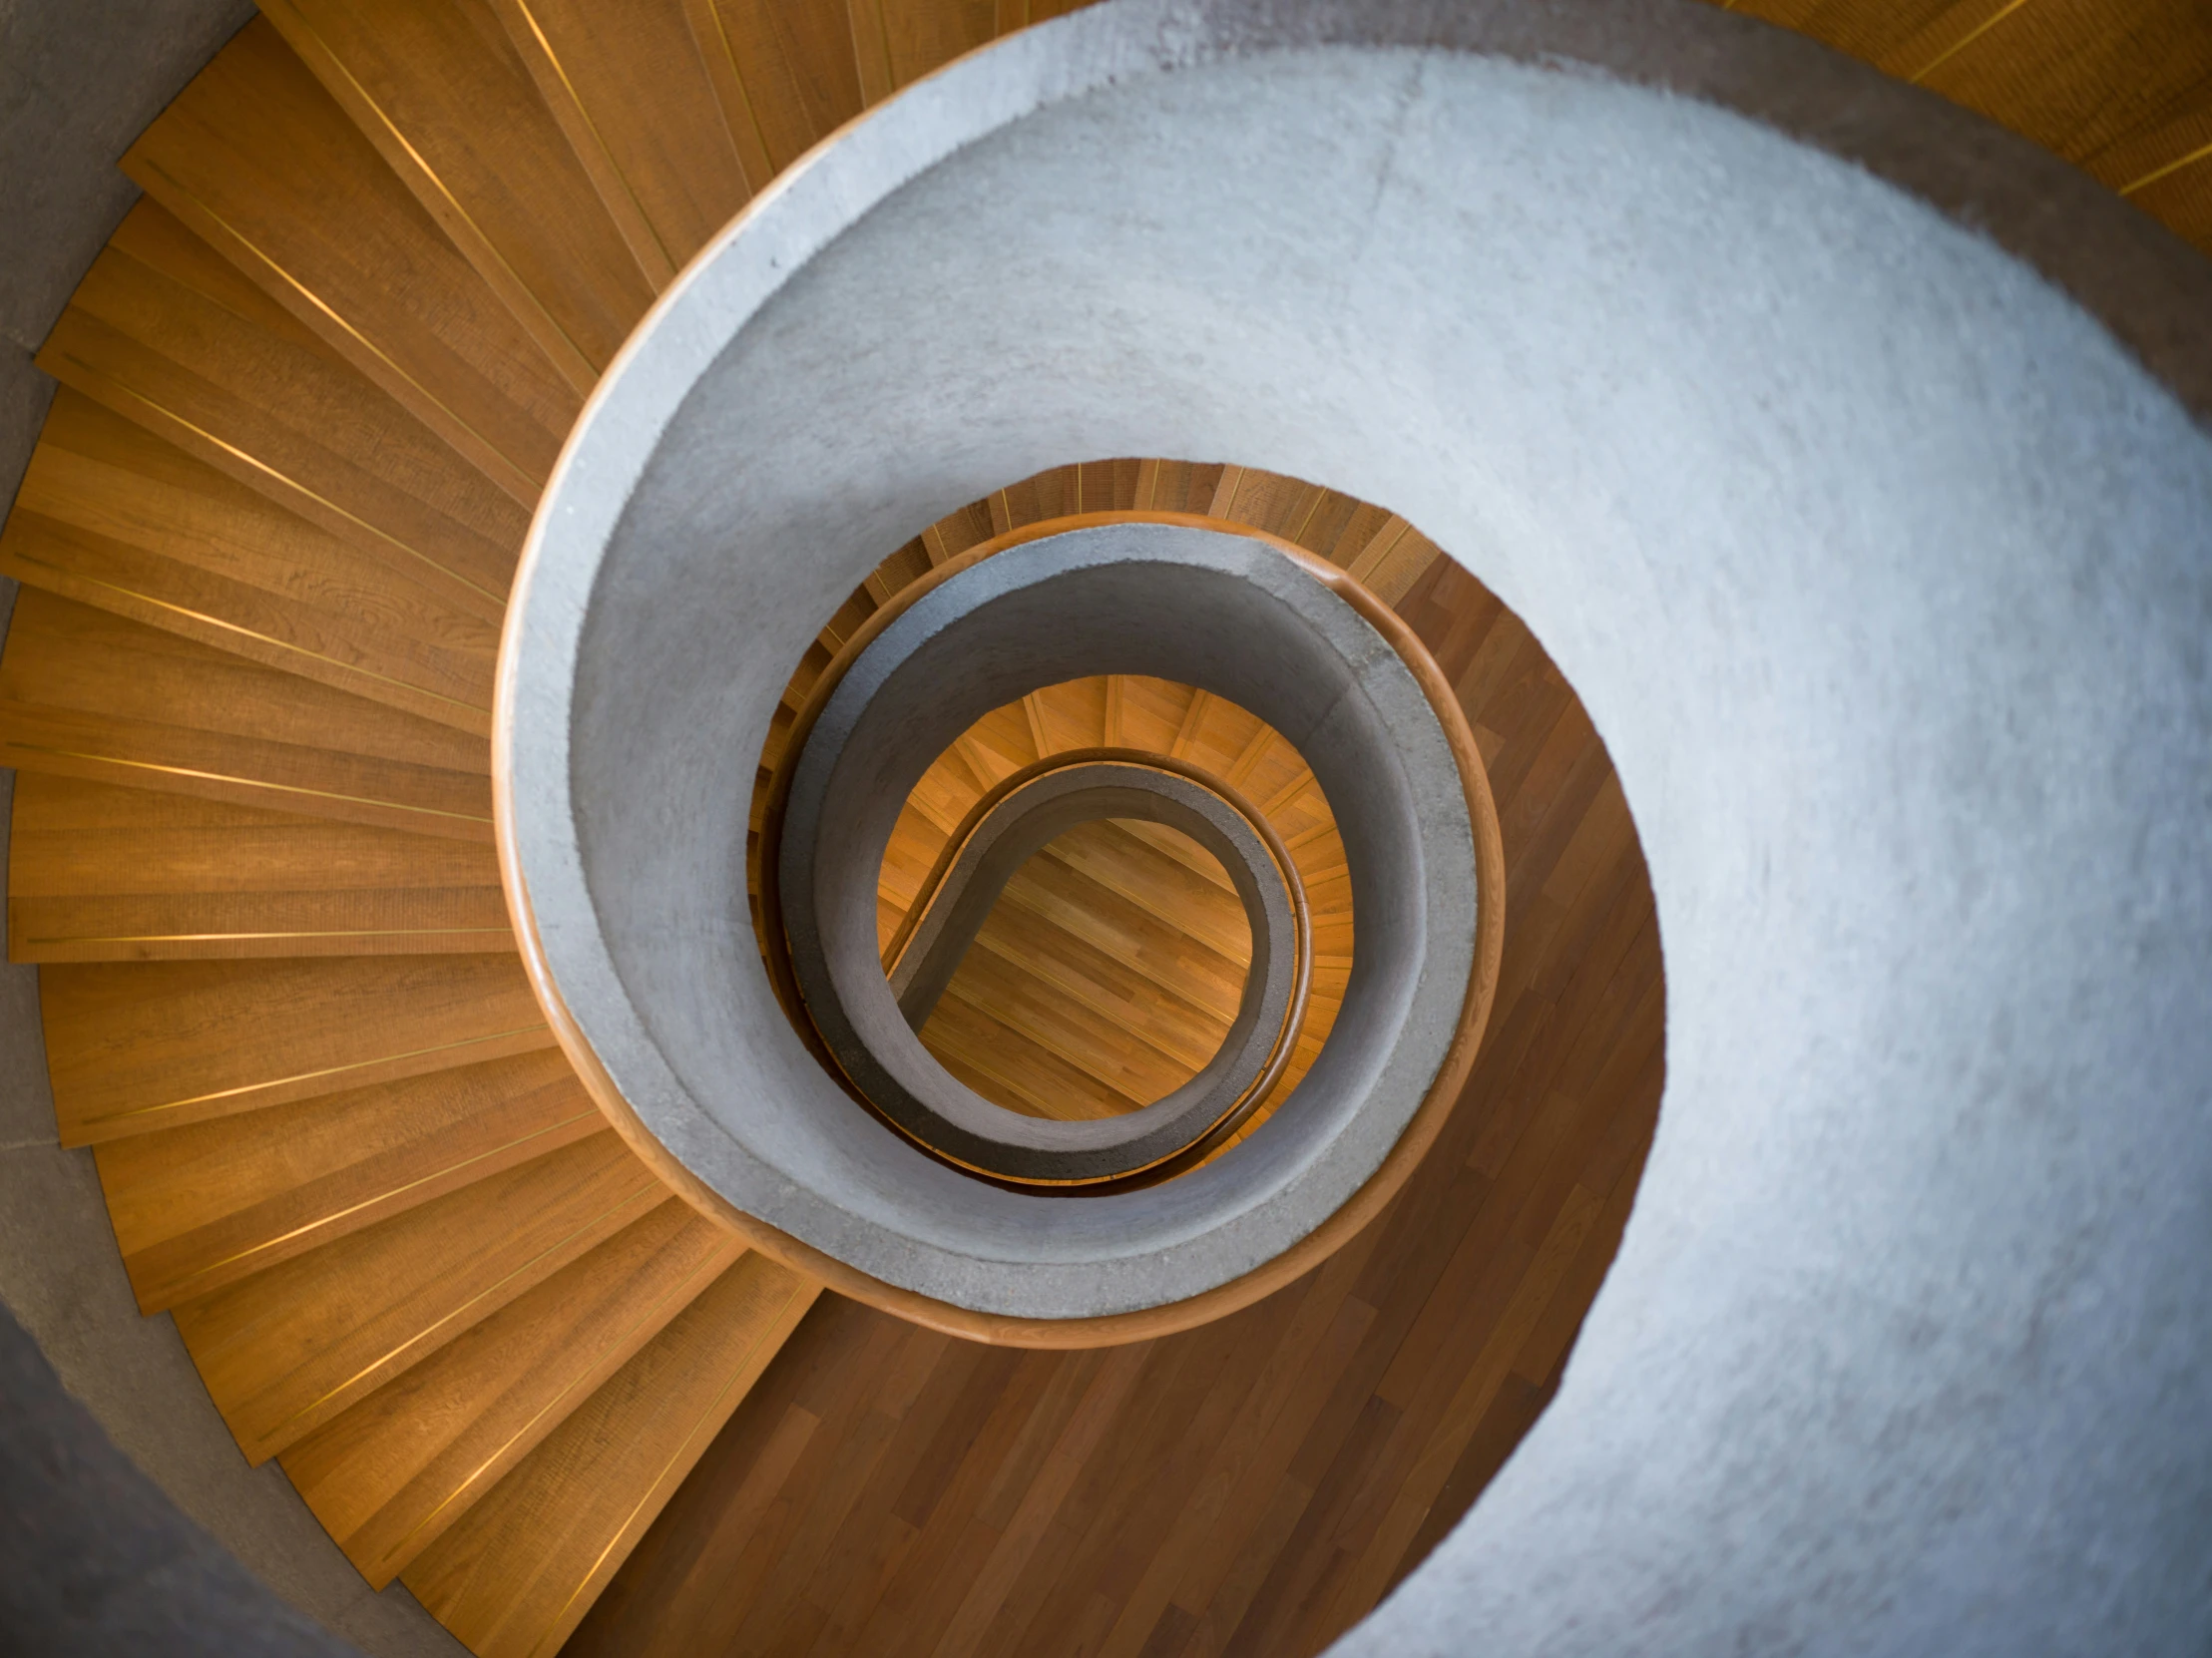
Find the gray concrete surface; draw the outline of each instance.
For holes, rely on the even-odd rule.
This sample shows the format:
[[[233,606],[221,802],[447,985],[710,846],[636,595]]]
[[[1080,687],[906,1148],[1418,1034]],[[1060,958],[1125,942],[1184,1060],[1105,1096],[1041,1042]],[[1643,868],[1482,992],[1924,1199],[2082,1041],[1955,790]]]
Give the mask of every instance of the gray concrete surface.
[[[38,1343],[71,1395],[86,1405],[112,1439],[177,1504],[282,1598],[378,1658],[453,1658],[464,1651],[399,1587],[373,1594],[305,1507],[275,1463],[249,1469],[207,1395],[170,1319],[138,1314],[102,1201],[91,1151],[59,1148],[46,1074],[34,969],[0,964],[0,1299]],[[252,10],[241,0],[0,0],[0,501],[12,503],[53,391],[30,359],[137,191],[114,168],[117,157]],[[12,605],[14,583],[0,581],[0,607]],[[0,837],[7,823],[6,796],[0,793]]]
[[[812,888],[837,1004],[881,1077],[919,1098],[942,1071],[906,1025],[873,958],[877,872],[896,812],[923,770],[977,714],[1047,682],[1110,670],[1193,681],[1260,716],[1301,751],[1331,803],[1345,847],[1360,943],[1330,1041],[1264,1130],[1175,1180],[1082,1200],[990,1187],[934,1161],[855,1105],[803,1048],[772,994],[750,932],[741,862],[749,779],[795,637],[874,566],[885,502],[854,488],[848,517],[794,459],[820,439],[752,389],[765,384],[735,353],[716,362],[651,468],[655,503],[608,542],[590,539],[606,503],[579,479],[660,428],[629,401],[684,389],[640,373],[663,330],[696,346],[691,318],[671,310],[634,343],[633,370],[608,383],[540,517],[541,549],[512,606],[503,706],[521,706],[498,750],[523,810],[501,827],[521,845],[539,934],[567,1005],[632,1107],[691,1169],[739,1208],[882,1280],[976,1311],[1033,1319],[1085,1318],[1173,1305],[1261,1267],[1314,1230],[1357,1192],[1395,1146],[1456,1039],[1476,955],[1478,893],[1472,823],[1452,745],[1409,667],[1357,611],[1273,548],[1240,533],[1143,522],[1100,526],[1010,548],[916,601],[881,636],[899,649],[858,658],[828,702],[799,766],[784,846],[783,892]],[[1076,1138],[1060,1126],[998,1112],[1003,1144]],[[833,757],[814,829],[795,826],[812,769]],[[704,465],[665,467],[662,460],[744,432],[745,441]],[[694,516],[722,527],[704,538],[681,527]],[[838,730],[867,711],[865,742]]]
[[[1240,1104],[1253,1104],[1288,1061],[1295,1034],[1291,1013],[1310,977],[1310,933],[1294,866],[1272,856],[1268,843],[1236,807],[1188,777],[1144,765],[1093,761],[1047,772],[1010,793],[980,822],[945,877],[902,959],[886,975],[871,935],[843,935],[865,953],[834,976],[820,955],[802,956],[802,939],[818,951],[823,934],[811,916],[789,927],[801,992],[820,1030],[823,1009],[841,1009],[840,982],[873,973],[887,983],[901,1019],[916,1037],[1011,878],[1055,837],[1079,825],[1109,819],[1149,821],[1179,830],[1214,856],[1235,887],[1251,939],[1249,963],[1235,1013],[1215,1052],[1183,1084],[1129,1112],[1086,1122],[1046,1121],[996,1105],[963,1085],[924,1048],[918,1065],[909,1053],[902,1072],[920,1075],[923,1091],[911,1093],[884,1069],[849,1022],[838,1016],[830,1047],[879,1108],[937,1149],[972,1167],[1023,1180],[1100,1180],[1150,1168],[1207,1137]],[[786,913],[810,909],[801,883],[786,886]]]
[[[1555,1402],[1464,1523],[1341,1648],[1345,1654],[2203,1653],[2212,1633],[2212,269],[2083,177],[1960,112],[1761,26],[1687,3],[1129,3],[1077,14],[939,76],[824,150],[687,277],[589,418],[632,425],[629,446],[575,448],[559,486],[578,521],[538,545],[654,534],[675,560],[711,543],[729,571],[727,502],[680,487],[699,474],[738,479],[785,555],[785,575],[726,585],[766,611],[826,615],[872,553],[1011,478],[1073,457],[1164,452],[1265,466],[1391,504],[1517,607],[1578,689],[1617,761],[1652,873],[1669,975],[1668,1089],[1641,1197]],[[654,743],[612,662],[591,661],[572,710],[593,741]],[[531,591],[520,645],[561,656],[589,595]],[[687,678],[745,641],[719,614],[654,662]],[[644,799],[682,800],[643,763]]]
[[[0,1308],[0,1643],[12,1658],[360,1658],[359,1652],[276,1599],[208,1533],[191,1522],[113,1444],[83,1405],[68,1394],[32,1339]]]

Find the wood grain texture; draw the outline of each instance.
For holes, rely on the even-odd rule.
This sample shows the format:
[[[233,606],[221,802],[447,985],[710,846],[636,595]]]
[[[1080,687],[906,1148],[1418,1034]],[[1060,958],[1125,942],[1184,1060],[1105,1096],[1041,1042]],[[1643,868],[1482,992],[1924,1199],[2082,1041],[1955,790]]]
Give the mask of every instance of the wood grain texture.
[[[422,1360],[670,1197],[612,1131],[604,1129],[178,1306],[174,1317],[201,1377],[248,1458],[257,1462],[301,1438],[406,1369]]]
[[[514,942],[493,850],[485,845],[27,771],[16,780],[9,854],[8,956],[18,962],[128,961],[340,955],[477,954],[512,950]]]
[[[284,1452],[283,1467],[319,1518],[374,1587],[380,1588],[431,1544],[743,1252],[733,1237],[669,1198]]]
[[[818,1293],[816,1286],[757,1255],[747,1255],[725,1271],[407,1569],[402,1578],[417,1597],[482,1658],[548,1658],[562,1643],[726,1422]]]
[[[555,1045],[553,1036],[514,955],[419,958],[61,965],[41,969],[41,1004],[49,1067],[63,1144],[84,1144],[179,1126]]]
[[[1234,1019],[1251,951],[1245,917],[1217,864],[1211,881],[1123,825],[1108,821],[1079,826],[1047,844],[1008,884],[919,1036],[942,1060],[949,1051],[994,1080],[977,1090],[997,1102],[1034,1116],[1096,1115],[1013,1079],[1012,1073],[1035,1048],[1074,1065],[1116,1096],[1115,1114],[1139,1108],[1186,1082],[1212,1059]],[[980,1044],[971,1034],[980,1026],[991,1033]],[[1213,860],[1192,844],[1188,851],[1212,865]]]
[[[1110,1353],[1006,1353],[915,1330],[834,1296],[819,1304],[571,1642],[578,1658],[813,1652],[960,1655],[1313,1653],[1358,1617],[1469,1503],[1546,1398],[1619,1235],[1660,1094],[1664,997],[1650,897],[1630,821],[1602,747],[1563,680],[1516,618],[1456,567],[1431,562],[1399,604],[1454,685],[1485,752],[1507,839],[1510,929],[1493,1030],[1456,1112],[1403,1192],[1350,1245],[1290,1287],[1215,1324]],[[1234,731],[1207,739],[1223,765],[1235,763]],[[1170,703],[1136,715],[1164,730],[1177,712]]]
[[[866,101],[872,105],[964,53],[990,42],[1000,32],[996,0],[847,0],[860,84]]]
[[[134,180],[321,338],[521,502],[532,504],[581,405],[581,389],[560,370],[264,17],[241,30],[131,148],[122,166]]]
[[[442,591],[453,603],[489,622],[498,622],[529,516],[525,508],[154,200],[140,200],[82,281],[37,359],[44,371],[369,556]]]
[[[563,376],[581,393],[588,392],[652,299],[654,285],[627,243],[488,0],[269,0],[261,11]]]
[[[142,1309],[153,1312],[243,1278],[593,1133],[605,1124],[557,1050],[545,1049],[102,1143],[96,1159],[113,1226]]]
[[[491,835],[488,739],[350,694],[213,646],[33,588],[20,595],[0,663],[0,760],[17,767],[485,843]]]
[[[861,111],[863,104],[845,0],[684,0],[685,12],[751,189],[756,193],[807,150]]]
[[[66,388],[55,400],[0,542],[0,570],[25,583],[337,689],[487,737],[497,628],[424,581],[335,537]]]
[[[627,0],[619,9],[585,0],[492,0],[517,53],[642,269],[658,291],[744,205],[749,193],[741,163],[680,0]]]

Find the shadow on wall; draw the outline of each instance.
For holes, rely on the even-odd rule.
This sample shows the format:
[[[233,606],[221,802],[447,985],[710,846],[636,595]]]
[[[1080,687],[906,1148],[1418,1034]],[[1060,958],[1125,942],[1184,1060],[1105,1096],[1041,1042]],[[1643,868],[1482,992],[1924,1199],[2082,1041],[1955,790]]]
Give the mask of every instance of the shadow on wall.
[[[256,1658],[260,1654],[336,1658],[359,1652],[277,1600],[213,1538],[187,1518],[111,1442],[90,1413],[64,1392],[58,1377],[19,1324],[0,1313],[0,1626],[8,1652],[27,1658],[83,1658],[87,1654],[145,1654],[162,1658]]]

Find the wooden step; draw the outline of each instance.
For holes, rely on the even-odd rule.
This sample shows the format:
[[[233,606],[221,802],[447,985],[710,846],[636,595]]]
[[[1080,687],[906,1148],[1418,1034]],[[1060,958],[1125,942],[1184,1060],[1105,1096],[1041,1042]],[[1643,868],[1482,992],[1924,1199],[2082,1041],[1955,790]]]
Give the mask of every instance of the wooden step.
[[[147,789],[168,790],[277,810],[486,843],[492,838],[488,740],[34,588],[20,594],[0,664],[0,763]]]
[[[208,1389],[248,1459],[258,1463],[465,1332],[659,1204],[676,1201],[610,1128],[407,1210],[173,1309],[178,1328]]]
[[[66,387],[56,398],[0,541],[0,569],[22,582],[343,691],[488,737],[498,628],[386,560],[371,558]]]
[[[406,407],[521,503],[533,504],[581,407],[581,387],[559,369],[264,17],[251,20],[147,130],[124,158],[123,171],[358,369]]]
[[[751,190],[681,0],[628,0],[618,11],[589,0],[492,0],[510,41],[634,256],[657,291],[745,205]]]
[[[142,1310],[152,1313],[223,1286],[598,1131],[606,1124],[559,1051],[547,1049],[276,1106],[264,1110],[102,1143],[96,1158],[115,1231]]]
[[[151,1132],[554,1046],[554,1038],[516,957],[503,956],[60,965],[40,969],[41,1010],[61,1143],[73,1146]]]
[[[879,0],[850,8],[860,85],[867,104],[873,105],[969,50],[988,44],[999,33],[999,0]]]
[[[807,151],[863,109],[846,0],[683,0],[684,10],[748,182],[755,194]]]
[[[997,1016],[1004,1010],[990,1010],[949,988],[926,1024],[923,1038],[930,1053],[953,1075],[984,1098],[1025,1115],[1060,1121],[1096,1120],[1128,1113],[1147,1102],[1065,1055],[1056,1044]]]
[[[1321,487],[1254,468],[1225,467],[1215,482],[1211,502],[1191,509],[1282,537],[1342,567],[1391,605],[1397,605],[1441,555],[1435,544],[1384,509]]]
[[[1120,1110],[1132,1110],[1165,1096],[1193,1076],[1213,1050],[1195,1053],[1195,1021],[1185,1019],[1173,1030],[1146,1005],[1113,1007],[1094,981],[1088,983],[1063,960],[1060,972],[1047,976],[1034,970],[1044,952],[1035,939],[1048,928],[1007,924],[995,913],[984,929],[1027,933],[1022,946],[1003,955],[981,936],[965,956],[944,996],[990,1015],[1124,1098]],[[926,1047],[934,1041],[934,1014],[919,1034]],[[1072,978],[1079,987],[1072,993],[1066,983]]]
[[[992,932],[991,948],[1054,982],[1078,973],[1097,982],[1100,1008],[1157,1009],[1160,1019],[1174,1021],[1178,1009],[1188,1024],[1159,1032],[1160,1046],[1188,1057],[1192,1042],[1209,1058],[1239,1007],[1250,949],[1248,922],[1234,893],[1204,882],[1115,823],[1083,825],[1053,841],[1009,882],[1002,903],[1010,918],[1028,918],[1032,925],[1023,933]],[[1157,899],[1169,892],[1181,894],[1186,908],[1164,914]]]
[[[142,197],[87,274],[36,359],[46,372],[371,557],[441,590],[453,604],[498,622],[529,517],[523,506],[157,203]]]
[[[1154,824],[1093,824],[1059,838],[1014,876],[920,1036],[933,1054],[969,1087],[1012,1110],[1076,1121],[1137,1108],[1184,1081],[1215,1052],[1241,988],[1250,940],[1226,873],[1202,850]],[[878,881],[878,942],[888,949],[949,836],[981,793],[981,777],[1000,777],[1047,755],[1101,744],[1181,756],[1243,792],[1283,838],[1306,887],[1315,953],[1309,1001],[1285,1070],[1239,1137],[1266,1119],[1310,1069],[1335,1023],[1349,975],[1354,927],[1345,851],[1327,802],[1295,747],[1249,712],[1184,684],[1121,675],[1053,684],[982,717],[922,776],[895,823]],[[1059,469],[1007,492],[1000,517],[1060,511],[1094,489],[1123,503],[1159,486],[1160,466],[1148,462],[1140,478],[1115,465]],[[1337,498],[1304,486],[1263,489],[1230,470],[1213,482],[1213,497],[1311,526]]]
[[[513,939],[494,852],[489,846],[26,771],[16,779],[10,848],[9,957],[18,962],[138,961],[281,956],[475,954],[512,949]]]
[[[481,1658],[551,1658],[818,1295],[820,1287],[753,1253],[726,1270],[401,1574],[420,1601]]]
[[[1094,887],[1119,903],[1101,909],[1129,928],[1144,916],[1188,938],[1218,958],[1241,962],[1250,952],[1249,927],[1238,900],[1179,860],[1164,857],[1135,837],[1124,833],[1082,835],[1070,833],[1048,847],[1050,862],[1070,874],[1039,879],[1033,901],[1041,912],[1092,908]],[[1098,943],[1103,948],[1115,949],[1113,922],[1104,923]],[[1116,950],[1133,966],[1141,959],[1130,950]]]
[[[261,11],[578,393],[588,392],[652,300],[655,286],[625,240],[486,0],[377,0],[367,7],[344,0],[267,0]]]
[[[381,1588],[436,1539],[745,1251],[735,1237],[671,1198],[283,1452],[282,1462],[295,1487],[373,1587]]]

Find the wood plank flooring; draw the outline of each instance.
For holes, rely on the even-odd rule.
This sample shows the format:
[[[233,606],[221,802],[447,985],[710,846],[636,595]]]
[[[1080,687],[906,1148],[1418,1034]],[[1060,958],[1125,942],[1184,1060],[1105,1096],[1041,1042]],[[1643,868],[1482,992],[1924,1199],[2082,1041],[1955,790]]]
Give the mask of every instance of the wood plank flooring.
[[[1315,1273],[1239,1315],[1181,1336],[1115,1350],[1058,1355],[987,1349],[914,1328],[835,1296],[822,1296],[568,1644],[570,1658],[861,1653],[1145,1658],[1311,1654],[1360,1617],[1462,1514],[1546,1403],[1624,1224],[1662,1087],[1664,996],[1651,894],[1616,776],[1579,703],[1527,629],[1470,576],[1432,558],[1399,605],[1460,691],[1489,764],[1507,838],[1510,919],[1504,980],[1486,1046],[1459,1110],[1405,1192],[1366,1233]]]

